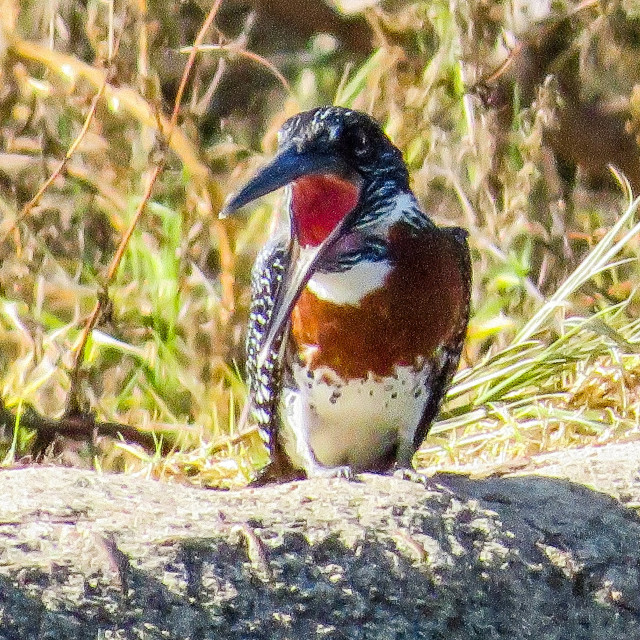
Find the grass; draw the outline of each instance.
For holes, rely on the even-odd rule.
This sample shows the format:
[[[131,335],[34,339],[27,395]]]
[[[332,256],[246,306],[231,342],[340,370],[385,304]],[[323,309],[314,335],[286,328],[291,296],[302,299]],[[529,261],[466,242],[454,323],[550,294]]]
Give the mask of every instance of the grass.
[[[0,433],[0,455],[8,465],[28,458],[35,437],[21,419],[27,406],[50,418],[60,418],[72,405],[102,421],[125,424],[156,433],[155,450],[112,438],[99,438],[98,449],[65,440],[46,452],[52,460],[215,486],[242,485],[267,458],[256,431],[237,432],[246,392],[241,373],[250,266],[267,234],[275,199],[259,203],[248,218],[220,223],[216,215],[225,194],[239,186],[274,148],[276,131],[284,118],[303,108],[333,101],[374,114],[405,153],[417,196],[437,222],[469,228],[474,262],[473,314],[463,363],[443,412],[416,459],[421,469],[478,468],[561,448],[635,438],[638,434],[638,233],[636,208],[623,188],[594,192],[581,181],[568,197],[573,210],[562,231],[544,217],[565,207],[552,188],[543,138],[559,99],[553,82],[542,83],[533,104],[516,106],[507,133],[496,124],[495,111],[475,97],[471,88],[499,66],[501,45],[516,29],[516,18],[503,3],[407,2],[391,10],[369,9],[367,16],[378,36],[369,56],[349,65],[316,37],[279,56],[248,47],[241,24],[237,40],[211,30],[204,41],[216,45],[210,52],[190,49],[206,15],[174,2],[165,14],[143,3],[62,3],[13,0],[1,20],[6,47],[0,57],[4,80],[0,106],[0,398],[17,419]],[[579,77],[610,97],[631,96],[631,127],[637,98],[606,65],[607,55],[630,61],[639,52],[633,42],[622,45],[603,28],[610,16],[598,5],[585,2],[575,19],[576,44],[585,66]],[[241,68],[241,60],[249,60],[261,102],[257,111],[240,104],[223,116],[218,113],[235,94],[218,81]],[[196,59],[167,148],[175,90],[190,52]],[[74,367],[90,314],[100,300],[100,311],[78,367]],[[273,64],[286,74],[290,89],[271,73]],[[600,69],[592,63],[594,49],[602,56]],[[568,237],[571,251],[558,250]],[[163,68],[166,58],[180,64]],[[121,242],[131,224],[131,239]]]
[[[639,323],[625,315],[628,302],[607,306],[598,312],[581,314],[571,303],[571,297],[583,285],[603,272],[616,267],[615,258],[640,231],[640,223],[634,223],[640,200],[635,200],[575,270],[520,329],[509,345],[459,373],[448,395],[451,417],[440,421],[432,431],[433,439],[441,441],[442,447],[425,447],[419,454],[420,465],[434,469],[444,464],[466,469],[587,442],[599,443],[618,438],[638,437],[638,413],[640,408],[635,371],[640,363]]]

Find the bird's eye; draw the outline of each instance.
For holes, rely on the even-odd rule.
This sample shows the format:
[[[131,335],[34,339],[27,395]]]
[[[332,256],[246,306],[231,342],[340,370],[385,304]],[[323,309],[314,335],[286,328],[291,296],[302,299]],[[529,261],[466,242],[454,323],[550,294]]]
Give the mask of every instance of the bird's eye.
[[[366,156],[369,152],[369,143],[366,134],[361,130],[355,133],[353,141],[353,152],[357,157],[362,158]]]

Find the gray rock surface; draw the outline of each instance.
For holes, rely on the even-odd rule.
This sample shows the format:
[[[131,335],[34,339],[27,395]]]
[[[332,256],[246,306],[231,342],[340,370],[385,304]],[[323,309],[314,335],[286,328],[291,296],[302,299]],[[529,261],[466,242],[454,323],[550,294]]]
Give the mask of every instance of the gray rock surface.
[[[244,639],[317,638],[340,639],[629,639],[640,638],[640,520],[635,512],[610,496],[567,480],[533,475],[476,479],[454,475],[438,475],[428,487],[388,477],[364,476],[363,481],[317,480],[230,492],[207,491],[136,478],[49,467],[31,467],[0,472],[0,640],[34,639],[65,640],[96,638]],[[639,503],[640,446],[629,443],[617,452],[606,447],[590,450],[592,467],[602,456],[625,477],[605,488],[623,485],[629,503]],[[615,464],[623,455],[632,462]]]

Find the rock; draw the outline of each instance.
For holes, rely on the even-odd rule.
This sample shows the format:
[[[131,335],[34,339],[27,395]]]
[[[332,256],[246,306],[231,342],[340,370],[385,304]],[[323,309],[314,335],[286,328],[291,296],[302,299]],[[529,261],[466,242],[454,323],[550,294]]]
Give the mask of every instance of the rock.
[[[0,640],[116,638],[225,639],[471,639],[627,639],[640,637],[640,518],[612,497],[568,480],[531,475],[475,479],[446,473],[432,478],[428,487],[390,477],[364,476],[361,482],[322,479],[232,492],[216,492],[129,477],[50,467],[0,471]]]

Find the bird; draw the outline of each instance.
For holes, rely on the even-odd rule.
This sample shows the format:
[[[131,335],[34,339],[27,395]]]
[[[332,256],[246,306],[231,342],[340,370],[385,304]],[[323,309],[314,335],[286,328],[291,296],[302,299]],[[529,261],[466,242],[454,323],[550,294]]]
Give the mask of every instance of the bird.
[[[259,253],[253,268],[246,350],[246,366],[252,415],[270,451],[271,461],[260,476],[263,482],[321,476],[352,478],[362,472],[413,474],[412,458],[431,426],[459,362],[469,320],[472,273],[466,230],[439,226],[422,210],[410,187],[408,170],[401,153],[374,118],[362,112],[337,106],[323,106],[290,117],[278,132],[278,149],[275,156],[226,202],[220,216],[229,216],[258,198],[284,187],[286,216]]]

